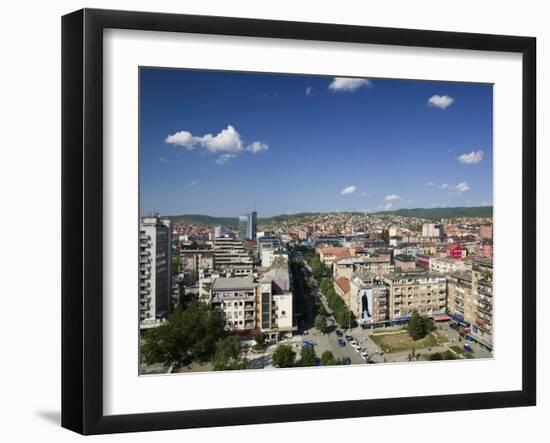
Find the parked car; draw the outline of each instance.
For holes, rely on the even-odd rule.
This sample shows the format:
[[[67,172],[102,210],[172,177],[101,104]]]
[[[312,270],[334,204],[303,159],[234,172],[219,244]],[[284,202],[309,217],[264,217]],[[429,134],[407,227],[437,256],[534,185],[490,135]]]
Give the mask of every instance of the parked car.
[[[343,339],[338,339],[338,345],[341,347],[345,347],[346,343]]]
[[[353,347],[357,347],[358,345],[356,341],[355,340],[351,340],[350,343],[351,346]]]
[[[343,334],[340,330],[336,330],[335,332],[338,337],[342,337],[343,335]]]
[[[464,344],[463,346],[464,350],[468,352],[468,353],[472,353],[474,352],[472,348],[467,344]]]
[[[342,364],[345,365],[350,365],[351,363],[351,359],[348,357],[344,357],[342,360]]]
[[[361,357],[366,360],[367,358],[368,360],[369,354],[365,351],[364,351],[360,353]]]
[[[348,335],[345,336],[345,337],[347,341],[352,341],[353,339],[353,337]]]
[[[360,353],[364,351],[363,350],[361,347],[358,346],[354,348],[356,352]]]

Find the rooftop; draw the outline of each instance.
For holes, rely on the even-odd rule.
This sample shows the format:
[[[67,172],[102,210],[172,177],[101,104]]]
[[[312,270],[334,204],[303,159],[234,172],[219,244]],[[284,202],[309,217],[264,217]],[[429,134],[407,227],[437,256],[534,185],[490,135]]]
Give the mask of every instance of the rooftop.
[[[395,262],[396,261],[409,262],[414,262],[416,258],[410,255],[402,254],[400,254],[394,257]]]
[[[349,292],[350,290],[350,283],[348,279],[343,277],[339,277],[335,282],[338,287],[345,293]]]
[[[249,289],[255,287],[253,277],[249,276],[247,277],[223,278],[218,278],[214,280],[212,286],[212,290],[226,290]]]

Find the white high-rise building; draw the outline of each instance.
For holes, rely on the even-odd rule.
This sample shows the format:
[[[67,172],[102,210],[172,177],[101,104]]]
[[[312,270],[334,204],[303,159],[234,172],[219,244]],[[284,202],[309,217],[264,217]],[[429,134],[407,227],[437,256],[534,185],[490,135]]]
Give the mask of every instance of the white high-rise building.
[[[439,226],[434,223],[423,223],[422,228],[422,237],[428,237],[432,238],[436,237],[440,237],[440,230]]]
[[[171,277],[171,229],[169,220],[162,220],[157,216],[141,217],[140,222],[139,245],[139,288],[140,310],[140,325],[141,329],[159,326],[162,320],[168,317],[170,310],[170,301],[172,284]]]

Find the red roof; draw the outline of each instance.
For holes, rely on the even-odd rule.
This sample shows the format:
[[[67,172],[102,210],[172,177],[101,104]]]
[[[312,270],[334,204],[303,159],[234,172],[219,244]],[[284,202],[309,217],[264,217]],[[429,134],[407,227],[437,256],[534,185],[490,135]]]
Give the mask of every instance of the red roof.
[[[348,279],[344,277],[339,277],[335,282],[338,287],[343,291],[341,292],[348,293],[350,290],[350,283]]]

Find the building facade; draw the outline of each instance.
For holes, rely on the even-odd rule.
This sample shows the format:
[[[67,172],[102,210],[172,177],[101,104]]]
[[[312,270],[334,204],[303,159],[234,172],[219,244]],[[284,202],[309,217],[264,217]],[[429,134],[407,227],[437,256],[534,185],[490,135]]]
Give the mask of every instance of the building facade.
[[[253,271],[253,258],[251,252],[245,248],[242,241],[228,237],[219,237],[214,240],[214,269],[221,270],[228,270],[239,271],[238,273],[242,275],[251,275]]]
[[[394,320],[408,317],[415,309],[421,315],[428,316],[441,313],[445,313],[446,309],[447,290],[446,285],[446,277],[431,273],[422,271],[423,272],[398,273],[383,277],[385,282],[388,287],[388,293],[390,302],[389,311],[389,316],[390,320]]]
[[[385,323],[388,319],[389,294],[388,287],[384,282],[383,278],[367,271],[359,270],[354,273],[350,281],[349,308],[357,320],[358,324],[365,326]]]
[[[210,249],[180,249],[180,262],[184,277],[184,283],[187,285],[192,285],[198,281],[200,270],[209,269],[213,269],[214,265],[214,252]]]
[[[256,240],[257,226],[257,213],[254,211],[250,213],[244,214],[239,216],[239,240]]]
[[[210,294],[210,303],[213,309],[220,310],[224,313],[226,324],[226,329],[230,330],[245,331],[250,331],[255,329],[256,325],[256,312],[257,286],[254,282],[252,277],[239,277],[237,278],[216,278],[212,283]]]
[[[166,220],[162,220],[156,216],[140,218],[139,241],[139,289],[140,311],[140,328],[144,329],[160,325],[162,321],[167,318],[170,312],[170,302],[172,291],[172,275],[171,256],[172,248],[170,222]]]

